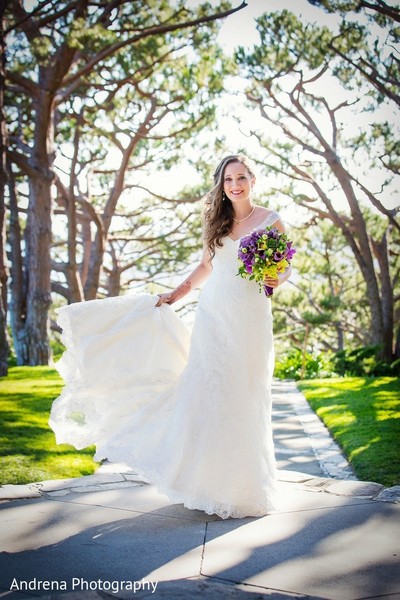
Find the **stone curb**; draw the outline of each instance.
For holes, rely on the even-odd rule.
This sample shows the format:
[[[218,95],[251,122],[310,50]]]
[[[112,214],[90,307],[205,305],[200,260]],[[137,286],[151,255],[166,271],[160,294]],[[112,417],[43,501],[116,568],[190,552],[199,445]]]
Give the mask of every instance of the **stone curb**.
[[[300,421],[315,456],[325,476],[341,480],[357,480],[355,474],[339,446],[332,437],[329,431],[317,414],[311,408],[303,393],[297,387],[294,381],[280,380],[273,383],[273,393],[275,398],[281,398],[290,403],[294,413]]]
[[[41,498],[53,498],[65,496],[72,493],[84,493],[131,488],[141,486],[145,484],[135,472],[126,472],[124,473],[99,473],[74,479],[65,479],[45,481],[22,485],[15,485],[9,484],[0,487],[0,501],[7,501],[20,499]],[[280,470],[279,475],[279,481],[296,484],[309,491],[327,493],[339,496],[353,497],[388,502],[400,503],[400,485],[387,488],[378,483],[355,480],[342,480],[317,477],[293,471]]]
[[[17,485],[9,484],[0,486],[0,501],[5,500],[23,499],[43,497],[57,497],[64,496],[71,493],[81,493],[101,491],[124,488],[131,488],[139,486],[143,484],[138,475],[132,472],[126,473],[97,473],[90,475],[77,478],[53,480],[44,481],[21,485]]]
[[[400,485],[387,488],[378,483],[355,480],[340,480],[328,478],[314,477],[299,473],[287,471],[281,471],[279,479],[281,481],[296,483],[301,485],[310,491],[317,492],[323,492],[339,496],[353,497],[367,499],[389,502],[400,503]]]

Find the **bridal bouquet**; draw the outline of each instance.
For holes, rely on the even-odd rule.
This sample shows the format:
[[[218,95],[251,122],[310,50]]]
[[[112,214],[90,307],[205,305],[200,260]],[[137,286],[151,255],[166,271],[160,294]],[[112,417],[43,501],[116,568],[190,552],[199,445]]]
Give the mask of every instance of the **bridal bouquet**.
[[[281,232],[276,228],[267,227],[266,229],[257,229],[253,231],[248,235],[241,238],[238,253],[238,258],[241,263],[237,274],[244,278],[258,282],[260,287],[260,291],[264,289],[265,294],[268,298],[273,295],[273,289],[264,283],[266,277],[278,278],[278,274],[284,272],[289,266],[292,258],[296,251],[293,247],[293,242],[288,240],[287,234]]]

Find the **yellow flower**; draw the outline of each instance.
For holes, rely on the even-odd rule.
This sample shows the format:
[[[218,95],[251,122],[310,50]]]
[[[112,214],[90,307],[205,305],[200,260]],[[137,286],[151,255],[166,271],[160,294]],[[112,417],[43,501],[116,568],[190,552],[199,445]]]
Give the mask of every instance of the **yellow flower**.
[[[265,266],[263,270],[264,279],[266,277],[278,278],[277,277],[278,272],[277,265],[277,264],[272,264],[274,265]]]
[[[285,259],[283,259],[276,264],[276,265],[278,273],[283,273],[289,266],[289,264],[287,260]]]

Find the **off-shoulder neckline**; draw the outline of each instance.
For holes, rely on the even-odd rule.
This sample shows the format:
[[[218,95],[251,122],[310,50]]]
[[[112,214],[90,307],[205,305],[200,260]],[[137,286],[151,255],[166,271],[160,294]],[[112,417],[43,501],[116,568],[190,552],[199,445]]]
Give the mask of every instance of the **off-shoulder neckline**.
[[[273,215],[276,217],[272,224],[277,220],[279,219],[279,215],[276,211],[271,211],[267,216],[267,217],[263,219],[260,223],[251,228],[248,232],[243,234],[238,238],[234,239],[228,234],[229,235],[225,236],[233,242],[236,242],[243,238],[243,237],[247,235],[252,231],[256,229],[261,228],[271,217]]]

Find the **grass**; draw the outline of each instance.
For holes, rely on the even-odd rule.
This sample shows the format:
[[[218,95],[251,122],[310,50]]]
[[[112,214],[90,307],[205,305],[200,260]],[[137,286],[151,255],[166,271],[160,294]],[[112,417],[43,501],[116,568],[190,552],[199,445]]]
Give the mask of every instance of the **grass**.
[[[67,444],[56,445],[54,433],[47,424],[52,402],[60,393],[62,386],[62,380],[56,370],[46,367],[14,367],[9,370],[9,376],[0,380],[0,484],[20,484],[49,479],[76,477],[93,473],[97,465],[93,460],[94,446],[80,451]]]
[[[386,486],[400,484],[400,380],[388,377],[374,378],[363,378],[359,377],[312,380],[298,382],[299,387],[305,395],[311,406],[321,418],[343,450],[358,477],[362,480],[376,481]],[[93,473],[97,466],[93,459],[94,447],[79,451],[66,444],[57,445],[48,421],[52,401],[59,395],[62,387],[62,380],[56,371],[48,367],[14,367],[9,370],[9,377],[0,380],[0,484],[14,483],[19,484],[48,479],[76,477]]]
[[[389,487],[400,483],[400,380],[392,377],[369,378],[365,377],[349,377],[347,378],[317,379],[297,382],[312,408],[326,425],[346,456],[358,478],[365,481],[374,481]]]

